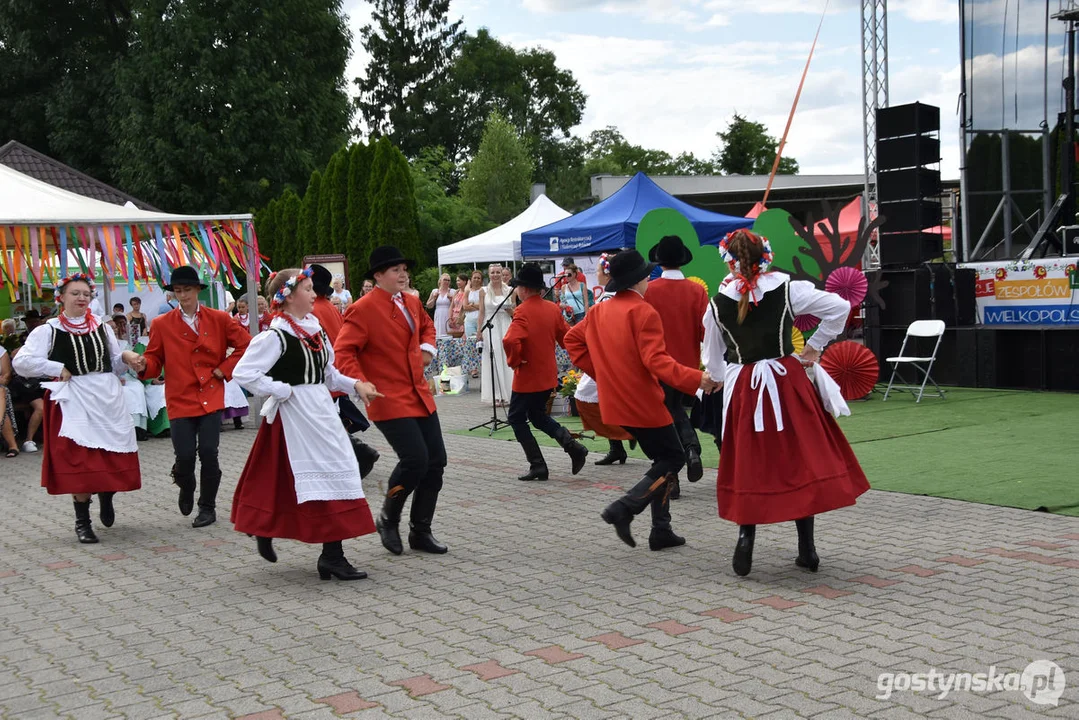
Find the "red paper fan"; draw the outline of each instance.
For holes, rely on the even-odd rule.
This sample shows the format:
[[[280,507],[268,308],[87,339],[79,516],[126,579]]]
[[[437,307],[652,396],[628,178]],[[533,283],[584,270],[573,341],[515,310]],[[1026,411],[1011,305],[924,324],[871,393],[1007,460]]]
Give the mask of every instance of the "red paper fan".
[[[879,378],[879,364],[875,355],[868,348],[850,340],[836,343],[827,348],[820,360],[820,365],[839,385],[843,398],[847,400],[859,399],[869,394]]]
[[[820,319],[813,315],[804,314],[806,315],[799,315],[794,318],[793,324],[799,331],[804,332],[811,330],[819,325]]]
[[[847,266],[843,266],[831,271],[825,283],[825,289],[841,296],[853,306],[859,305],[865,297],[868,289],[868,282],[864,274],[855,268]]]

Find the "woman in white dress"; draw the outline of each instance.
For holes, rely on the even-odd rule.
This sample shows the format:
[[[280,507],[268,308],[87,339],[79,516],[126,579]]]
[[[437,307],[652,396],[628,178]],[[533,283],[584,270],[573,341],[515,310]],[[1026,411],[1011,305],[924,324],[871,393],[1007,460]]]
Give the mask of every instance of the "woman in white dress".
[[[449,274],[443,273],[440,278],[438,287],[432,291],[426,303],[427,309],[434,308],[434,314],[433,318],[436,332],[436,339],[450,337],[448,326],[450,315],[450,309],[454,293],[451,289],[451,279]]]
[[[467,295],[463,308],[464,314],[465,337],[474,340],[478,339],[479,319],[481,307],[481,296],[483,284],[483,273],[479,270],[472,270],[470,282],[466,289]]]
[[[508,301],[496,312],[497,307],[513,292],[503,281],[500,264],[492,264],[489,268],[490,284],[480,291],[480,314],[478,320],[480,340],[483,344],[481,352],[481,403],[490,403],[494,400],[503,405],[507,404],[510,398],[513,378],[513,371],[508,365],[502,342],[512,320],[514,308],[512,301]],[[492,318],[492,328],[489,333],[483,329],[488,318]],[[494,372],[492,377],[491,365],[492,360],[489,342],[494,348]]]

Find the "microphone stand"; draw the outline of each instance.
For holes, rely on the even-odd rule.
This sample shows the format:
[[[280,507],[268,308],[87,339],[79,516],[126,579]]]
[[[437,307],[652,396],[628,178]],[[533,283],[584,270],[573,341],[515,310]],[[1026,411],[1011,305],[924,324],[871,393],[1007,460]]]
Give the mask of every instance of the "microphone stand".
[[[497,412],[497,396],[498,392],[497,375],[495,367],[495,350],[493,340],[493,319],[502,311],[503,307],[514,294],[513,288],[508,288],[509,292],[486,321],[482,329],[487,331],[487,349],[490,360],[489,364],[491,379],[492,403],[492,416],[490,420],[470,428],[469,432],[484,427],[489,428],[489,436],[493,436],[494,432],[510,425],[508,421],[504,421],[499,418]]]

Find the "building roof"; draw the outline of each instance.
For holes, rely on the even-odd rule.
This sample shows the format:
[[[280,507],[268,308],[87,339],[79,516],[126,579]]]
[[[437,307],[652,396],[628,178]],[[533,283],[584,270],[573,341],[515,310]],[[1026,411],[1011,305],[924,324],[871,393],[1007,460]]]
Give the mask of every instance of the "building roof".
[[[17,141],[12,140],[0,147],[0,164],[61,189],[86,197],[122,206],[129,202],[143,210],[161,212],[158,208],[146,203],[39,152]]]

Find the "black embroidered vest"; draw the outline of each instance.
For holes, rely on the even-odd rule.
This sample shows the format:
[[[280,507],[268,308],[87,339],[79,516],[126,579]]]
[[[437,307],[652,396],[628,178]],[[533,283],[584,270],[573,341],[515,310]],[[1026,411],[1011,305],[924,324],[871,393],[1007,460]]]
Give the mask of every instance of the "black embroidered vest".
[[[49,353],[49,360],[62,363],[71,375],[78,376],[92,373],[112,371],[112,361],[105,324],[101,324],[96,330],[85,334],[78,335],[54,328],[52,334],[52,347]]]
[[[276,327],[271,331],[277,334],[282,345],[282,355],[267,373],[272,379],[292,385],[321,384],[325,382],[325,368],[329,360],[329,340],[324,331],[320,331],[322,342],[322,349],[316,352],[299,338]]]
[[[792,337],[793,319],[789,296],[789,285],[786,281],[783,285],[765,293],[757,305],[751,305],[742,325],[738,324],[738,302],[718,292],[711,302],[711,310],[723,334],[729,361],[745,365],[766,359],[776,359],[792,354],[794,350]]]

